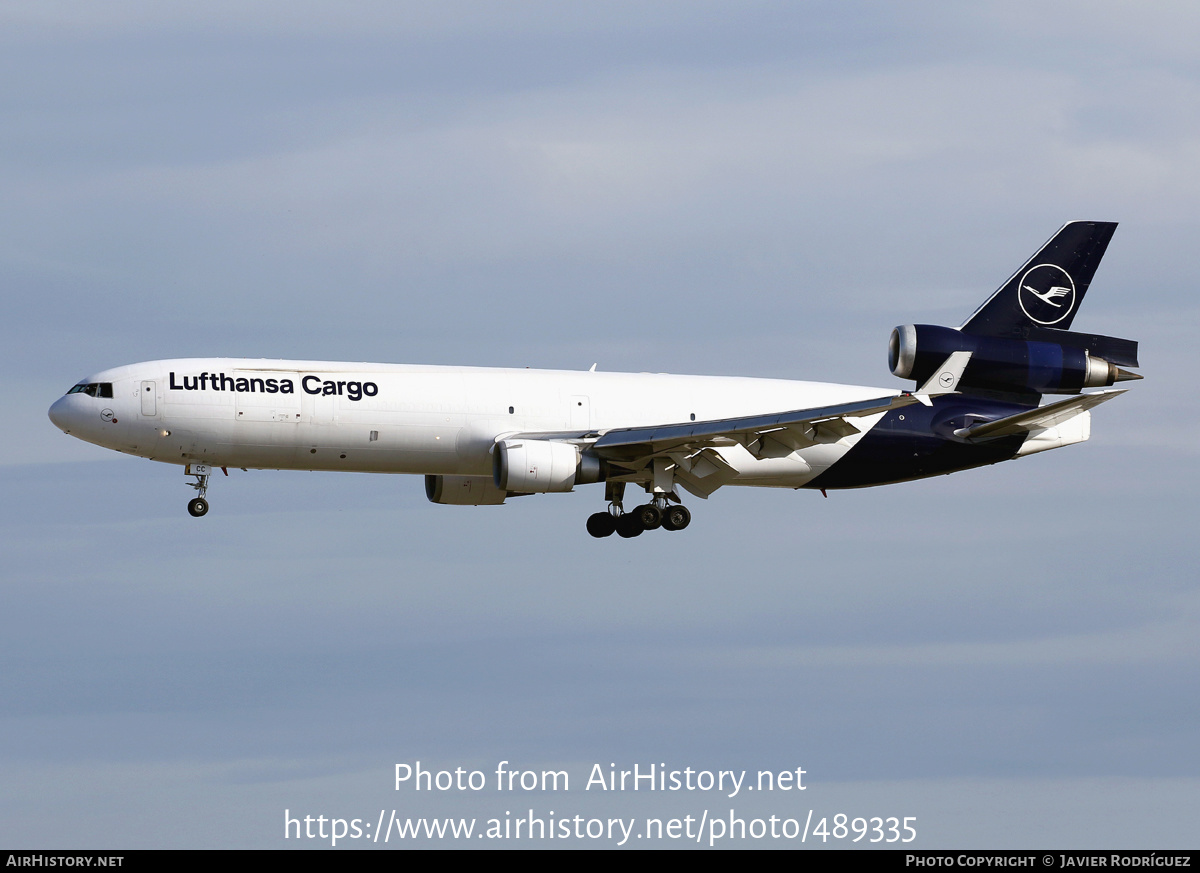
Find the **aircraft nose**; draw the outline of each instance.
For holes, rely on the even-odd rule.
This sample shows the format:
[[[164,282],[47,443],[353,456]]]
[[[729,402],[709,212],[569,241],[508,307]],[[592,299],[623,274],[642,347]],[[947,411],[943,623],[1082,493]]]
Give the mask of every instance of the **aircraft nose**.
[[[63,396],[52,405],[48,411],[48,416],[54,425],[65,432],[70,434],[71,417],[69,407],[69,401],[67,396]]]

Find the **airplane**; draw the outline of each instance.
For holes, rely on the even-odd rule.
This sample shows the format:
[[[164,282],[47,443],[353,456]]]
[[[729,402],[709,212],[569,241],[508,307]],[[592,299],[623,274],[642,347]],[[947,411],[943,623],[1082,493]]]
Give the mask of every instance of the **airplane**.
[[[725,485],[830,490],[896,483],[987,465],[1085,441],[1090,437],[1090,410],[1127,390],[1089,390],[1139,378],[1136,341],[1069,331],[1117,223],[1076,221],[1067,223],[958,328],[915,323],[894,328],[888,343],[892,374],[915,383],[912,391],[759,378],[567,371],[223,358],[161,360],[104,370],[76,384],[49,408],[50,420],[67,434],[113,450],[182,467],[196,493],[186,507],[194,518],[206,515],[209,482],[216,469],[277,469],[422,474],[430,502],[451,505],[498,505],[515,496],[572,491],[577,486],[603,482],[607,507],[587,518],[590,535],[632,538],[652,529],[683,530],[692,518],[679,492],[705,499]],[[625,491],[628,485],[645,490],[646,502],[625,511]],[[1043,405],[1045,394],[1069,395]]]

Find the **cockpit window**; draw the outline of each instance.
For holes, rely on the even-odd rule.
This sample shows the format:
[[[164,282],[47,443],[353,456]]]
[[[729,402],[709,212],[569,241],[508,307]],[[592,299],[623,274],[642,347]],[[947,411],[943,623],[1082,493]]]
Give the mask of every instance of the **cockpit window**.
[[[66,394],[73,394],[82,393],[92,397],[105,398],[113,398],[113,390],[112,383],[81,383],[73,386]]]

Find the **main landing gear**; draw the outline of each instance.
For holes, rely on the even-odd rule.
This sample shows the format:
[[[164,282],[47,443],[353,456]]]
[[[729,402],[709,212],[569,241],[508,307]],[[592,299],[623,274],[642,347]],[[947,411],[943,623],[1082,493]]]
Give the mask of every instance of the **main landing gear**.
[[[639,506],[626,513],[622,506],[624,483],[610,483],[606,496],[609,500],[609,509],[589,516],[586,526],[589,534],[597,538],[608,537],[615,532],[624,539],[639,536],[642,532],[661,528],[670,531],[684,530],[691,521],[690,511],[679,503],[671,504],[665,495],[656,495],[652,502]]]
[[[212,470],[212,466],[205,464],[190,464],[185,467],[185,475],[196,477],[196,483],[187,483],[197,491],[197,496],[188,502],[187,509],[190,515],[197,518],[205,515],[209,509],[209,504],[205,498]],[[227,468],[221,467],[223,472],[228,475]]]

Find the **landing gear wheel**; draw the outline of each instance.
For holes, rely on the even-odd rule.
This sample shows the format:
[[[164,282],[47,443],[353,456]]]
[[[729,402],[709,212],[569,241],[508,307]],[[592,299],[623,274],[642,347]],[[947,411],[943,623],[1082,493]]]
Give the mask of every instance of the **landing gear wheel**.
[[[631,538],[641,535],[644,529],[641,524],[636,514],[623,514],[616,521],[616,531],[618,535],[624,538]]]
[[[662,526],[665,530],[676,531],[686,528],[690,522],[691,518],[690,511],[681,505],[670,507],[663,513]]]
[[[208,512],[209,506],[205,499],[198,497],[190,500],[187,507],[190,515],[194,517],[202,517]]]
[[[636,508],[633,513],[644,530],[654,530],[658,528],[662,525],[662,512],[658,507],[653,504],[646,504]]]
[[[599,538],[611,536],[617,530],[617,518],[608,512],[598,512],[588,517],[586,525],[589,534],[594,537]]]

